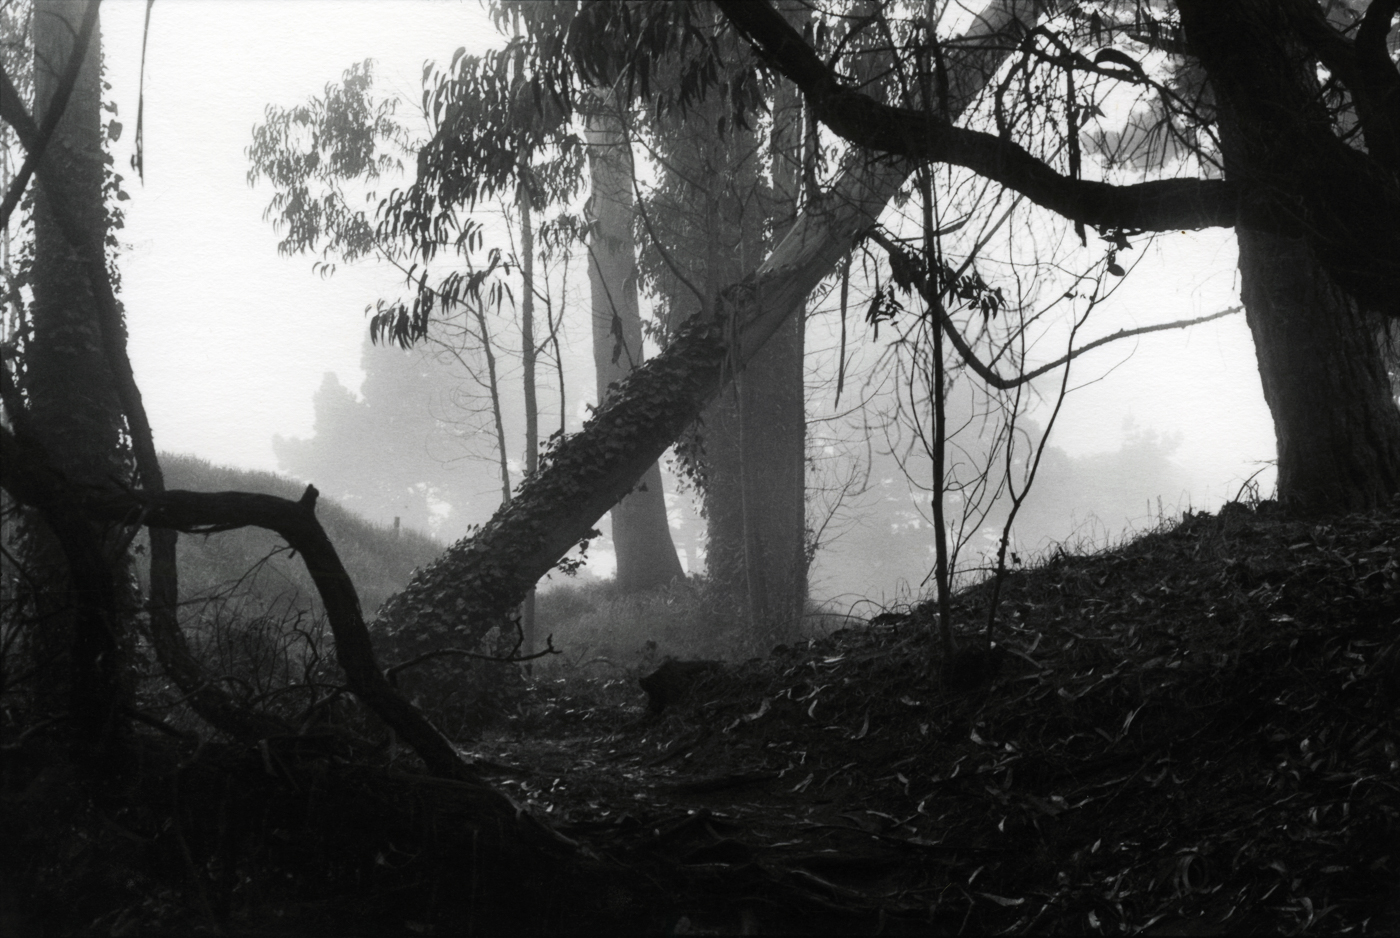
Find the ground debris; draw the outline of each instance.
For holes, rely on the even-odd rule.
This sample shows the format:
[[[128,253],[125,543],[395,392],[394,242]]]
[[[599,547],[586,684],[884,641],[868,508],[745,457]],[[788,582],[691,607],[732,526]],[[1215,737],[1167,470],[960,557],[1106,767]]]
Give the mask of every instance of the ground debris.
[[[478,790],[302,744],[248,750],[148,740],[144,784],[118,813],[80,802],[62,777],[23,767],[37,749],[16,750],[6,767],[1,836],[21,849],[0,852],[12,881],[45,888],[61,930],[87,933],[390,934],[525,933],[1083,934],[1396,933],[1400,920],[1400,515],[1393,510],[1311,524],[1261,506],[1193,515],[1115,549],[1081,557],[1063,553],[1007,577],[993,637],[999,665],[956,687],[944,679],[927,609],[917,608],[792,644],[769,657],[695,670],[690,686],[647,714],[632,675],[533,682],[518,723],[473,740],[463,754],[512,805],[493,824],[483,824]],[[986,649],[987,587],[972,587],[955,600],[959,647]],[[65,811],[65,837],[40,820]]]
[[[1007,578],[995,638],[1001,666],[966,688],[942,685],[926,609],[890,615],[707,676],[706,690],[668,708],[660,720],[613,719],[615,761],[604,763],[582,738],[537,743],[569,747],[578,759],[545,812],[598,850],[657,876],[669,863],[680,872],[672,885],[691,920],[734,901],[750,911],[759,928],[782,931],[801,908],[839,912],[842,922],[898,933],[944,929],[969,932],[1182,933],[1183,928],[1297,933],[1390,930],[1400,925],[1397,701],[1400,696],[1400,517],[1393,510],[1311,525],[1265,508],[1195,515],[1110,551],[1087,556],[1060,555]],[[956,598],[957,622],[985,623],[987,590],[975,587]],[[684,837],[655,837],[655,830],[699,817]],[[964,630],[959,644],[974,648],[986,637]]]

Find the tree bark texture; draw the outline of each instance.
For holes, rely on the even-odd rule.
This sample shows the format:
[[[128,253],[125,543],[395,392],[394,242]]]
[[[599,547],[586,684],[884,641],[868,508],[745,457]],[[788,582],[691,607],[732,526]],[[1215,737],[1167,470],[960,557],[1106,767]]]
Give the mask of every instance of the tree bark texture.
[[[35,124],[44,125],[58,87],[75,54],[84,55],[74,86],[43,155],[34,195],[33,301],[30,308],[31,333],[25,346],[22,380],[33,422],[54,462],[76,481],[90,484],[131,477],[122,442],[122,413],[115,383],[107,362],[99,302],[88,276],[88,251],[101,245],[106,226],[102,194],[104,160],[101,122],[100,29],[93,30],[85,51],[73,47],[88,5],[40,0],[33,11]],[[127,693],[125,667],[130,642],[114,600],[128,562],[114,530],[98,530],[57,510],[44,515],[44,524],[28,524],[27,555],[46,583],[36,598],[37,625],[28,630],[23,649],[33,664],[50,661],[67,673],[64,679],[39,681],[39,707],[67,705],[82,735],[111,726]],[[61,214],[66,213],[79,230],[93,234],[90,244],[69,242]],[[134,611],[127,596],[126,612]]]
[[[1305,241],[1241,227],[1237,229],[1243,301],[1255,346],[1265,399],[1273,417],[1277,444],[1279,501],[1291,510],[1308,516],[1370,509],[1386,505],[1400,489],[1400,416],[1372,325],[1350,297],[1331,280]]]
[[[607,399],[611,387],[644,362],[643,341],[637,294],[637,274],[633,228],[635,217],[632,152],[612,92],[600,93],[595,112],[589,116],[586,134],[592,190],[590,208],[593,228],[589,244],[589,278],[592,294],[592,338],[599,404]],[[638,486],[611,510],[612,539],[617,561],[616,583],[621,590],[631,592],[665,585],[684,575],[670,530],[660,467],[654,463],[644,474]]]
[[[1236,227],[1242,298],[1254,342],[1264,395],[1275,425],[1279,501],[1297,514],[1316,515],[1380,507],[1400,490],[1400,419],[1374,326],[1353,297],[1331,275],[1338,262],[1324,263],[1317,250],[1327,239],[1315,195],[1303,195],[1296,178],[1310,160],[1325,163],[1333,143],[1328,114],[1322,104],[1315,57],[1297,38],[1303,11],[1291,0],[1274,5],[1246,0],[1207,12],[1183,3],[1188,38],[1206,66],[1219,112],[1219,131],[1227,179],[1256,181],[1255,192],[1273,188],[1269,201],[1243,212]],[[1321,179],[1307,183],[1320,191],[1329,186]],[[1226,42],[1238,49],[1228,55],[1220,46]]]
[[[634,487],[636,482],[733,377],[805,302],[811,291],[851,249],[853,239],[874,222],[914,168],[904,159],[851,153],[831,189],[800,216],[778,246],[752,274],[722,292],[716,309],[699,312],[679,327],[664,351],[627,377],[580,432],[562,441],[543,463],[539,473],[473,537],[456,542],[380,609],[375,626],[408,653],[416,646],[473,643],[502,622],[519,599],[575,545],[591,536],[594,523]],[[1003,0],[985,12],[960,47],[966,70],[955,90],[964,106],[1045,9],[1030,0]]]
[[[24,385],[33,419],[53,460],[76,481],[103,482],[112,474],[127,475],[121,452],[122,413],[114,379],[105,356],[101,318],[82,246],[71,244],[55,212],[55,197],[80,231],[95,233],[98,245],[107,226],[102,193],[104,159],[101,128],[100,39],[94,34],[65,111],[46,150],[34,197],[35,254],[33,267],[32,340],[26,345]],[[49,0],[38,0],[34,10],[36,121],[42,124],[52,96],[70,56],[86,4]]]

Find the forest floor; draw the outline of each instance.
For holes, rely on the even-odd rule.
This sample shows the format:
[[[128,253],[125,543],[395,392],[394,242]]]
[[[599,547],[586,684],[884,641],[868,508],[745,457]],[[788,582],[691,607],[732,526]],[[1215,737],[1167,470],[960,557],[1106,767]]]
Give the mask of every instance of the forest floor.
[[[243,767],[239,782],[200,786],[214,812],[232,784],[267,787],[329,806],[269,823],[233,858],[180,843],[186,863],[174,870],[120,868],[144,884],[91,920],[50,931],[128,934],[186,929],[239,934],[615,933],[664,934],[1385,934],[1400,928],[1400,510],[1359,515],[1320,524],[1287,519],[1267,504],[1194,515],[1108,552],[1056,558],[1006,579],[995,641],[1004,652],[999,672],[940,680],[936,639],[921,608],[695,676],[678,701],[653,714],[637,685],[608,679],[537,682],[512,725],[478,738],[464,754],[491,783],[561,836],[566,860],[550,859],[522,884],[520,917],[473,924],[454,866],[420,859],[476,850],[476,834],[445,833],[449,799],[399,773],[386,776],[321,758],[315,773],[253,755],[223,757]],[[323,875],[298,904],[252,880],[276,875],[261,844],[277,836],[304,852],[368,851],[374,862]],[[416,825],[364,824],[362,792],[371,785],[399,786],[374,804],[410,804]],[[959,595],[956,621],[985,622],[986,586]],[[113,839],[111,817],[79,847],[114,861],[92,844]],[[165,906],[129,898],[165,888]]]

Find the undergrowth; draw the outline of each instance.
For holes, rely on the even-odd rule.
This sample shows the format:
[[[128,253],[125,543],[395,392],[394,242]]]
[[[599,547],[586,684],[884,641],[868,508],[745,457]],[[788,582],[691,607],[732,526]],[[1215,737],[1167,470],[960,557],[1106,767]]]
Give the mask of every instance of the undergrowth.
[[[1115,548],[1082,555],[1060,551],[1008,577],[993,639],[1007,653],[1000,672],[957,693],[942,681],[927,607],[845,628],[814,627],[804,639],[724,666],[659,715],[649,714],[634,677],[663,658],[717,657],[730,622],[715,615],[694,582],[624,601],[602,586],[541,595],[540,622],[566,654],[536,665],[515,720],[469,743],[468,759],[524,811],[566,836],[573,852],[537,881],[475,861],[478,832],[452,784],[415,776],[400,749],[371,755],[310,733],[244,749],[172,740],[138,724],[142,768],[116,802],[86,801],[52,761],[43,733],[7,754],[3,792],[3,880],[22,892],[20,906],[73,932],[186,933],[196,928],[248,934],[458,934],[483,913],[466,881],[517,889],[491,922],[520,931],[849,933],[1386,934],[1400,926],[1400,507],[1318,523],[1288,518],[1267,503],[1187,516]],[[305,650],[276,657],[251,638],[216,649],[229,669],[285,667]],[[973,645],[986,619],[987,586],[961,591],[954,606],[960,640]]]

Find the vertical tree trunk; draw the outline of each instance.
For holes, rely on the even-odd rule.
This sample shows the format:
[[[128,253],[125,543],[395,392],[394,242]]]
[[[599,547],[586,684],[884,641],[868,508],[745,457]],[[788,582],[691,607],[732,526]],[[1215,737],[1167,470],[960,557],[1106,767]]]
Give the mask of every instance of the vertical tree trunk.
[[[1323,180],[1338,172],[1329,117],[1324,109],[1313,53],[1297,41],[1290,18],[1298,14],[1298,0],[1277,4],[1252,0],[1228,5],[1193,2],[1181,6],[1188,41],[1210,76],[1210,89],[1218,105],[1220,137],[1227,179],[1256,182],[1267,196],[1245,203],[1236,227],[1243,299],[1254,340],[1264,394],[1274,420],[1277,446],[1279,499],[1289,510],[1312,515],[1385,506],[1400,489],[1400,420],[1376,336],[1365,315],[1325,271],[1316,247],[1335,247],[1327,233],[1332,222],[1317,210],[1327,199]],[[1296,228],[1295,236],[1261,231],[1256,221],[1264,217]]]
[[[33,268],[32,334],[26,346],[24,379],[32,421],[52,462],[75,481],[94,483],[131,477],[121,437],[123,419],[116,384],[107,363],[100,311],[81,248],[70,243],[54,211],[57,204],[73,215],[78,231],[101,233],[107,229],[102,195],[103,173],[99,34],[92,34],[77,81],[48,148],[34,194],[35,254]],[[73,719],[87,736],[107,733],[125,693],[125,640],[116,614],[116,586],[126,569],[125,552],[96,530],[87,534],[100,549],[74,551],[68,540],[61,549],[48,530],[36,524],[30,543],[32,555],[52,578],[53,592],[40,600],[41,627],[30,632],[29,652],[36,663],[50,659],[66,664],[67,680],[40,680],[45,705],[67,696]],[[58,84],[69,63],[86,4],[39,0],[34,6],[35,119],[42,123]],[[91,583],[102,583],[104,598],[94,595]],[[83,564],[93,569],[71,569],[72,564]]]
[[[592,294],[592,333],[599,405],[606,399],[610,388],[643,362],[643,342],[637,295],[637,275],[633,232],[634,206],[632,157],[612,92],[602,93],[595,113],[590,116],[586,132],[592,190],[591,199],[592,232],[589,245],[589,277]],[[617,559],[616,583],[621,590],[630,592],[664,585],[683,576],[668,521],[660,467],[653,463],[635,488],[611,510],[612,539]]]
[[[1279,501],[1304,515],[1369,509],[1386,504],[1400,488],[1400,417],[1373,328],[1354,303],[1331,281],[1303,240],[1265,233],[1237,227],[1243,303],[1254,340],[1265,399],[1273,417],[1277,441]]]
[[[539,449],[538,410],[536,382],[537,347],[535,342],[533,317],[535,288],[533,259],[534,245],[533,225],[528,192],[521,191],[520,215],[522,236],[522,265],[523,293],[521,311],[521,339],[526,433],[524,465],[526,478],[533,476],[538,467]],[[525,597],[521,610],[523,654],[534,654],[535,606],[535,592],[533,587]]]
[[[763,422],[765,414],[749,412],[751,427],[746,428],[745,402],[763,393],[763,377],[736,372],[733,386],[710,403],[698,424],[704,482],[702,489],[707,527],[706,573],[717,598],[741,617],[749,633],[765,632],[773,625],[768,600],[770,592],[764,560],[766,535],[759,509],[765,497],[774,497],[771,488],[761,492],[753,482],[764,477],[770,454],[747,443],[773,430]],[[677,134],[675,162],[680,168],[675,182],[692,219],[684,226],[702,233],[699,252],[679,242],[664,246],[677,258],[688,258],[705,307],[714,309],[723,287],[737,281],[760,261],[767,249],[764,236],[766,192],[756,134],[732,125],[719,137],[713,129],[729,107],[720,97],[713,96],[700,103]],[[672,308],[693,302],[682,287],[673,294]]]
[[[25,352],[25,382],[33,417],[53,461],[75,480],[96,482],[124,469],[120,446],[122,419],[115,383],[106,361],[97,302],[80,251],[69,243],[51,207],[52,176],[62,175],[65,202],[83,232],[105,232],[106,226],[102,192],[103,162],[100,113],[100,43],[95,34],[68,104],[46,153],[45,172],[38,177],[34,195],[35,257],[33,267],[32,339]],[[34,9],[36,120],[42,122],[51,97],[69,58],[85,5],[57,0],[38,0]]]
[[[766,639],[781,640],[789,636],[801,620],[807,596],[805,384],[804,380],[805,310],[796,310],[757,354],[739,378],[746,522],[751,615],[767,629]],[[789,232],[798,216],[803,161],[815,156],[804,152],[803,111],[800,92],[788,81],[779,82],[773,98],[773,129],[771,139],[773,197],[769,215],[775,244]],[[805,9],[789,15],[807,15]]]

